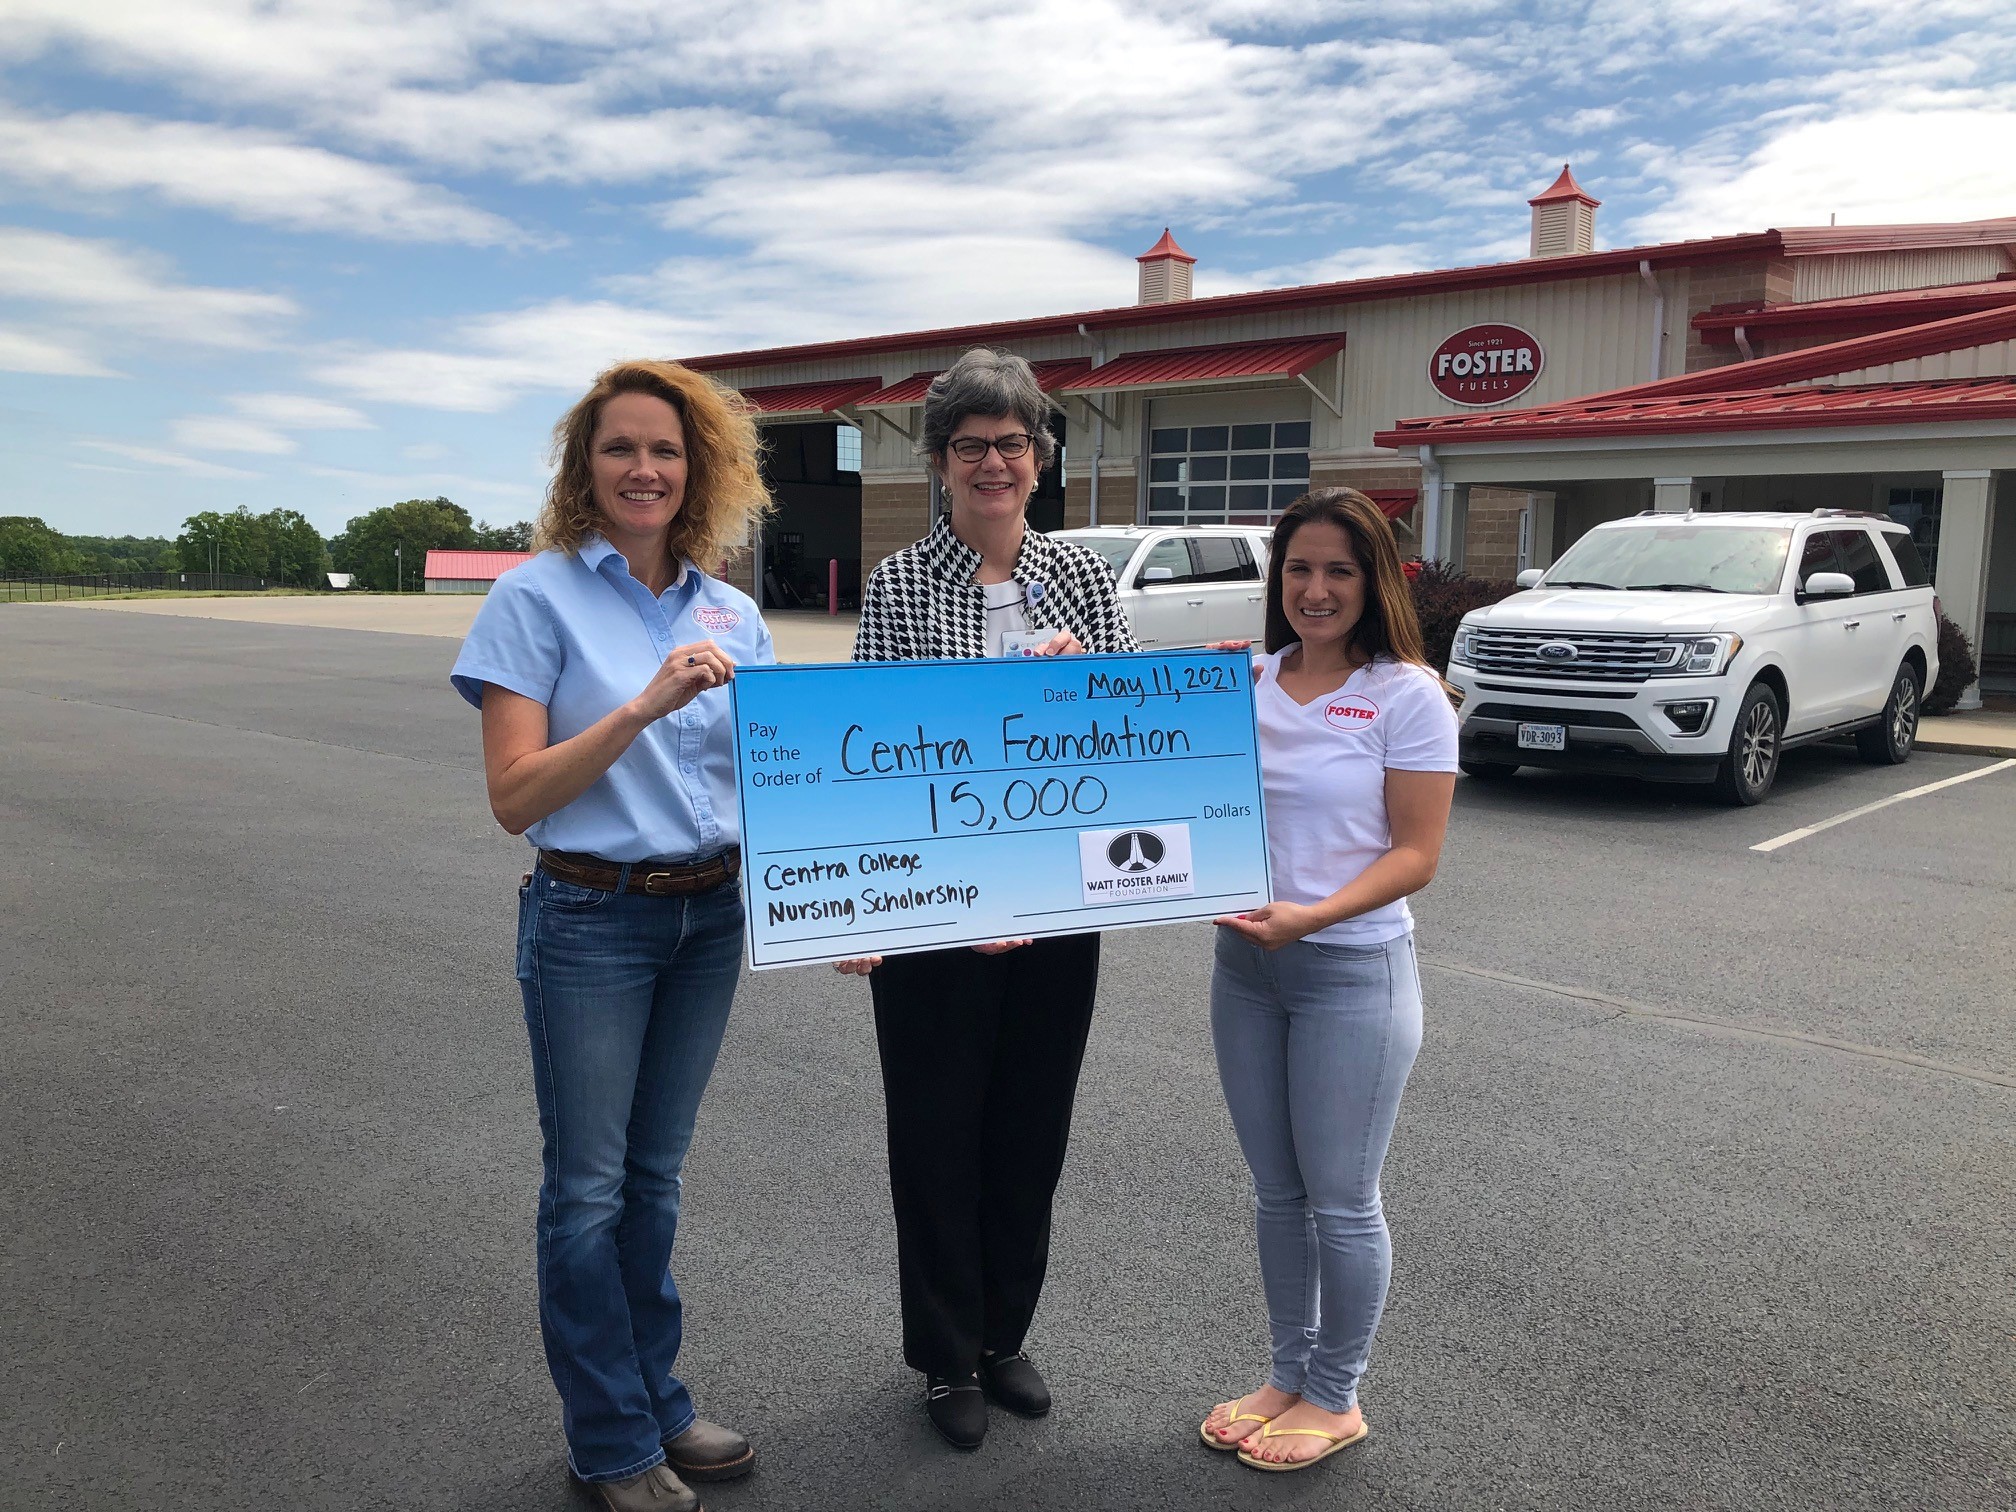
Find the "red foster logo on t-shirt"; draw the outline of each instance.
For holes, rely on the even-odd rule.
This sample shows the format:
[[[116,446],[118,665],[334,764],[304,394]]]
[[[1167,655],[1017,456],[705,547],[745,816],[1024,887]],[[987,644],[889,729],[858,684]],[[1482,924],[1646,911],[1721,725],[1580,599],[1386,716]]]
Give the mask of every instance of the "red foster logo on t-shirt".
[[[693,617],[711,635],[724,634],[733,629],[740,623],[741,616],[734,610],[710,605],[694,608]]]
[[[1335,697],[1327,701],[1323,711],[1326,722],[1336,729],[1353,731],[1370,728],[1379,716],[1379,705],[1360,695],[1350,694]]]

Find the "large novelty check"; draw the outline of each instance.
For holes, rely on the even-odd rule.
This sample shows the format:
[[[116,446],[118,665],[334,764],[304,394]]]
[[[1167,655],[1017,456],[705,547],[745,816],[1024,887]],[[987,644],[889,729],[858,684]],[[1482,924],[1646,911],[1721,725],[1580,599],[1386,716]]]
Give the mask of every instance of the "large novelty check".
[[[1249,660],[1245,654],[1205,652],[738,668],[733,683],[750,962],[753,969],[1213,917],[1263,904],[1270,896]]]

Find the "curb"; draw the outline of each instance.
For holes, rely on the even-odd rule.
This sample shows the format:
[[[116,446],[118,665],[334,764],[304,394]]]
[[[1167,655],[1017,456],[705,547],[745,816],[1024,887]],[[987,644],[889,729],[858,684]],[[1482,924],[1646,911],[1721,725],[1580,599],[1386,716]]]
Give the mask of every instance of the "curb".
[[[1914,749],[1936,753],[1967,754],[2004,758],[2016,758],[2016,739],[1998,743],[1992,740],[1967,741],[1958,739],[1920,739],[1914,743]]]

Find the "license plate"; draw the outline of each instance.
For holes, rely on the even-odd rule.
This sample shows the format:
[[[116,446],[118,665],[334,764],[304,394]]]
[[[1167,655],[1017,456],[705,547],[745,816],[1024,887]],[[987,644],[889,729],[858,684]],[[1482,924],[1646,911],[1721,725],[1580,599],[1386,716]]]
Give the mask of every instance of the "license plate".
[[[1522,750],[1565,751],[1566,739],[1566,726],[1558,724],[1520,723],[1517,730],[1517,747]]]

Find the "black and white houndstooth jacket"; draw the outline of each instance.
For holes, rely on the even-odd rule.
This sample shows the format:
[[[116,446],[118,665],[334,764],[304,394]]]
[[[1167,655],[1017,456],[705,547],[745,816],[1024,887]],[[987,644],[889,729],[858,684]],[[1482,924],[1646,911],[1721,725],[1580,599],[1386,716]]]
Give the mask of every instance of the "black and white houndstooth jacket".
[[[858,662],[978,657],[987,656],[984,588],[972,581],[981,556],[954,535],[947,517],[940,517],[926,537],[891,555],[872,571],[865,586],[853,656]],[[1090,653],[1138,651],[1129,621],[1118,601],[1114,577],[1098,554],[1077,544],[1059,541],[1027,529],[1011,576],[1027,590],[1032,583],[1042,583],[1041,608],[1031,610],[1031,623],[1070,631]]]

